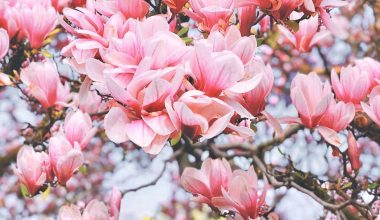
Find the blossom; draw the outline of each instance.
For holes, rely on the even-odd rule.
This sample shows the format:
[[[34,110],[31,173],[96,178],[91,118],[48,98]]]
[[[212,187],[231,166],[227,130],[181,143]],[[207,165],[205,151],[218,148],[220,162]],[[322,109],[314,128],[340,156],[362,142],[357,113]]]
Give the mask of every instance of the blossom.
[[[44,152],[35,152],[33,148],[29,146],[26,146],[21,148],[17,155],[17,168],[14,169],[17,176],[18,176],[21,183],[24,184],[30,196],[35,195],[37,191],[41,188],[44,183],[52,178],[50,163],[48,155]]]
[[[247,220],[251,219],[255,219],[259,217],[261,208],[265,203],[266,189],[264,189],[259,196],[257,176],[252,166],[247,171],[239,170],[235,170],[233,173],[230,181],[227,188],[223,187],[222,190],[222,196],[213,198],[212,203],[217,207],[224,210],[229,210],[235,213],[243,219]]]
[[[9,37],[7,31],[1,28],[0,29],[0,60],[3,59],[8,52],[9,46]]]
[[[249,63],[253,58],[256,52],[257,46],[257,42],[255,36],[251,35],[252,36],[242,36],[240,32],[236,26],[232,25],[226,30],[224,34],[216,29],[212,29],[209,36],[206,41],[208,44],[212,45],[212,52],[222,52],[226,50],[230,51],[240,58],[241,62],[245,65]]]
[[[166,110],[166,100],[170,100],[178,91],[182,83],[184,75],[172,68],[168,68],[163,70],[151,70],[138,75],[125,88],[112,78],[108,78],[108,88],[113,96],[122,103],[128,105],[129,109],[118,106],[114,106],[107,115],[105,119],[105,125],[106,133],[111,140],[118,143],[124,142],[130,140],[144,149],[147,153],[154,154],[159,153],[166,143],[169,138],[176,133],[176,128]]]
[[[49,155],[53,171],[57,178],[60,185],[65,185],[67,181],[71,178],[74,173],[84,162],[84,158],[79,146],[76,142],[73,147],[70,143],[65,137],[61,136],[55,136],[50,138],[48,152],[49,150]]]
[[[330,85],[327,81],[324,86],[316,73],[311,73],[307,75],[298,74],[293,80],[291,87],[291,99],[297,110],[300,115],[301,120],[304,125],[309,128],[313,128],[317,126],[330,105],[333,96]]]
[[[77,110],[77,111],[67,115],[65,119],[64,127],[65,135],[67,139],[73,147],[76,143],[80,145],[81,149],[83,149],[87,146],[91,139],[95,134],[97,130],[97,129],[92,127],[92,121],[89,115],[79,110]]]
[[[43,43],[48,34],[55,28],[57,19],[57,14],[54,8],[50,6],[48,7],[44,6],[40,4],[34,4],[32,8],[26,7],[22,7],[21,11],[21,15],[22,25],[24,31],[29,40],[30,46],[35,49],[37,49],[43,46]]]
[[[262,76],[260,81],[256,88],[252,90],[245,93],[239,94],[234,94],[230,93],[226,96],[233,97],[226,102],[231,105],[237,113],[243,117],[248,118],[252,118],[257,115],[261,113],[265,108],[265,99],[270,93],[272,89],[274,81],[274,77],[273,72],[269,64],[265,65],[261,60],[252,60],[246,68],[246,72],[252,77],[258,76]]]
[[[202,91],[208,96],[218,97],[224,90],[239,93],[247,92],[255,88],[259,82],[259,78],[257,77],[250,78],[246,80],[244,78],[244,65],[240,59],[232,52],[228,51],[216,52],[212,52],[212,47],[205,43],[199,43],[195,45],[190,62],[191,69],[195,80],[194,87],[198,90]]]
[[[208,1],[210,0],[190,0],[191,7],[193,11],[187,10],[185,11],[187,15],[198,23],[199,27],[203,30],[208,31],[216,25],[223,26],[221,27],[226,27],[229,21],[229,20],[233,13],[234,7],[234,0]]]
[[[369,77],[370,85],[370,90],[377,86],[376,85],[380,84],[380,63],[372,58],[369,57],[365,57],[367,58],[357,60],[355,61],[356,67],[358,67],[359,68],[361,72],[367,72]]]
[[[144,18],[145,16],[148,12],[150,7],[148,3],[143,0],[118,0],[118,6],[120,10],[127,18],[131,18],[140,19]]]
[[[208,158],[203,162],[200,170],[193,168],[186,168],[183,173],[181,177],[181,184],[185,190],[197,196],[193,199],[198,202],[205,203],[211,205],[213,204],[212,199],[216,197],[222,196],[222,192],[223,188],[227,188],[232,174],[231,168],[228,162],[224,159],[215,159],[215,160]]]
[[[278,26],[284,37],[290,41],[295,47],[298,51],[303,52],[309,52],[312,47],[316,44],[322,39],[326,37],[331,33],[327,32],[329,31],[323,30],[318,31],[318,16],[314,16],[314,17],[300,21],[299,26],[299,30],[295,33],[294,34],[290,32],[287,28],[281,25]]]
[[[331,76],[332,86],[337,98],[347,103],[350,102],[354,104],[359,105],[362,100],[368,95],[370,84],[369,78],[367,72],[362,72],[358,67],[353,66],[343,67],[340,74],[340,81],[337,74],[333,69]]]
[[[233,109],[228,105],[224,102],[216,98],[212,98],[207,96],[202,92],[197,90],[192,90],[183,94],[177,101],[173,103],[173,110],[175,114],[174,118],[180,122],[182,132],[189,137],[194,139],[202,137],[206,138],[210,138],[214,137],[222,132],[228,126],[231,119],[234,113]]]
[[[363,102],[361,102],[361,105],[364,111],[376,124],[380,126],[380,86],[376,86],[372,91],[369,97],[369,105]]]
[[[324,114],[319,123],[319,125],[327,127],[332,129],[338,132],[346,128],[351,122],[354,119],[355,115],[355,106],[351,103],[345,103],[341,100],[338,104],[333,100],[332,100],[328,109]]]
[[[59,80],[59,76],[55,64],[50,62],[32,62],[29,66],[21,70],[21,78],[22,82],[28,86],[28,92],[36,98],[42,105],[46,109],[56,104],[57,101],[59,101],[59,95],[60,91],[64,93],[64,89],[62,85]]]

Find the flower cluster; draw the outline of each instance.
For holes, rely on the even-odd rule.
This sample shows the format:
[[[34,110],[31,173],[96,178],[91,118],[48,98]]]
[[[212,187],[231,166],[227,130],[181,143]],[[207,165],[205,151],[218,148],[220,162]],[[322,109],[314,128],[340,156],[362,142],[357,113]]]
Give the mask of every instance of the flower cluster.
[[[118,144],[130,140],[150,154],[158,154],[169,139],[183,134],[194,140],[209,139],[223,132],[232,132],[247,136],[253,135],[249,128],[238,126],[239,118],[253,119],[265,109],[265,100],[273,85],[273,74],[270,66],[266,66],[255,54],[257,45],[255,37],[243,37],[236,26],[230,26],[224,32],[214,28],[207,39],[200,40],[192,45],[186,45],[181,38],[172,32],[170,26],[162,16],[154,16],[141,20],[137,19],[124,8],[120,7],[107,18],[98,14],[99,10],[105,10],[106,5],[100,9],[95,6],[94,8],[65,9],[62,25],[77,38],[63,49],[62,53],[67,57],[67,61],[78,71],[91,79],[96,89],[104,96],[111,96],[115,101],[104,120],[107,137]],[[136,8],[144,9],[143,3]],[[143,10],[138,18],[145,15]]]
[[[30,146],[24,146],[19,152],[17,156],[17,165],[15,168],[15,172],[19,177],[21,182],[26,188],[29,196],[33,196],[47,184],[55,185],[57,183],[64,186],[72,176],[84,163],[84,156],[82,150],[86,148],[91,138],[95,135],[96,129],[92,127],[92,122],[90,116],[86,113],[78,110],[67,115],[65,121],[62,132],[60,131],[49,139],[48,144],[48,154],[44,152],[37,152]]]

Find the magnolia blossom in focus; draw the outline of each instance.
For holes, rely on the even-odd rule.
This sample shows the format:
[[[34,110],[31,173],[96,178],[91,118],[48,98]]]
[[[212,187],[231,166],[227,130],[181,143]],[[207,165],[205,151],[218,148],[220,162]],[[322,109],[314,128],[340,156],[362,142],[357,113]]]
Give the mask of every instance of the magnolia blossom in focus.
[[[256,87],[260,80],[260,76],[253,77],[248,79],[244,79],[244,65],[240,59],[233,53],[227,50],[220,52],[213,52],[210,44],[200,43],[195,46],[193,55],[190,61],[190,65],[195,79],[195,83],[194,87],[199,90],[205,92],[205,95],[217,97],[225,90],[238,93],[242,93],[250,91]],[[240,52],[239,48],[237,52]],[[247,54],[249,56],[253,55]]]
[[[346,67],[342,67],[340,74],[340,81],[337,74],[333,69],[331,76],[332,86],[336,95],[338,99],[348,103],[350,102],[354,104],[359,105],[362,100],[368,95],[370,84],[369,78],[367,72],[360,71],[360,69],[354,66],[350,66]]]
[[[51,180],[52,174],[50,163],[48,155],[44,152],[35,152],[33,148],[29,146],[21,148],[17,155],[17,168],[14,169],[21,183],[24,184],[30,196],[36,195],[36,193],[47,180]]]
[[[291,87],[291,97],[292,101],[296,108],[300,116],[302,122],[305,126],[309,128],[313,128],[317,126],[329,107],[333,97],[331,90],[330,84],[327,82],[325,82],[324,86],[320,79],[316,73],[311,73],[307,75],[299,74],[293,79]]]
[[[244,220],[255,219],[259,217],[260,212],[262,208],[265,204],[266,188],[259,195],[258,182],[257,176],[252,166],[247,171],[239,170],[235,170],[233,173],[227,188],[223,187],[222,190],[222,197],[217,197],[212,199],[212,203],[217,207],[223,210],[228,210],[234,212]]]
[[[9,46],[9,37],[7,31],[1,28],[0,29],[0,60],[2,60],[8,52]]]
[[[77,111],[67,115],[65,119],[64,128],[65,132],[65,136],[73,147],[76,143],[80,145],[81,149],[83,149],[87,146],[91,139],[95,134],[97,130],[97,129],[92,127],[92,121],[89,115],[79,110],[77,110]]]
[[[197,90],[192,90],[182,95],[177,101],[173,103],[173,110],[175,115],[171,117],[176,119],[173,121],[179,121],[181,125],[181,129],[184,134],[193,139],[197,139],[201,137],[208,138],[212,138],[224,131],[229,124],[229,123],[234,113],[233,109],[224,102],[216,98],[211,98],[207,96],[202,92]]]
[[[374,88],[369,96],[369,105],[363,102],[361,102],[361,105],[364,111],[376,124],[380,126],[380,86]]]
[[[327,32],[329,31],[323,30],[318,31],[319,24],[318,20],[318,16],[315,16],[308,19],[300,21],[299,26],[299,30],[295,33],[290,32],[287,28],[281,25],[278,26],[283,35],[286,39],[290,41],[290,43],[294,45],[297,50],[303,53],[308,52],[309,52],[311,48],[321,40],[326,37],[331,33]]]
[[[21,17],[23,28],[29,40],[31,48],[37,49],[43,46],[43,43],[48,34],[53,31],[56,25],[57,18],[57,14],[54,8],[49,6],[49,8],[39,4],[35,4],[32,8],[23,7],[21,13]]]
[[[76,142],[73,147],[66,138],[62,136],[57,136],[50,138],[48,152],[49,150],[49,155],[53,171],[57,178],[59,184],[64,185],[84,162],[84,158],[79,145]]]
[[[21,75],[20,75],[22,82],[28,86],[27,92],[36,98],[42,105],[46,109],[54,105],[58,102],[65,102],[68,97],[68,93],[67,88],[62,85],[60,81],[57,69],[54,63],[48,62],[31,62],[29,66],[21,70]]]
[[[272,89],[274,82],[274,77],[273,72],[270,65],[265,65],[262,61],[258,60],[253,60],[247,67],[245,71],[253,76],[262,75],[260,82],[257,87],[250,91],[239,95],[237,94],[233,95],[234,99],[238,101],[243,108],[235,104],[231,104],[235,109],[235,111],[244,117],[248,118],[252,118],[260,113],[265,110],[265,99],[270,93]],[[246,109],[250,114],[245,113]],[[232,96],[231,92],[228,96]]]
[[[186,168],[183,173],[181,177],[181,183],[185,190],[197,196],[194,199],[195,201],[208,204],[213,205],[212,199],[216,197],[222,196],[222,190],[227,188],[230,182],[232,171],[229,163],[224,159],[217,159],[213,160],[208,158],[203,162],[200,170],[193,168]]]

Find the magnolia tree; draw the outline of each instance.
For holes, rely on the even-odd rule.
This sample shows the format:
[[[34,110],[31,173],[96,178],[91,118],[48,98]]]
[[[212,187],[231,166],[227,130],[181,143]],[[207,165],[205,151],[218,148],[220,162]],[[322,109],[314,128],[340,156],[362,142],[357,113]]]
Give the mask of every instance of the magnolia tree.
[[[1,0],[0,5],[0,219],[55,219],[66,220],[141,219],[145,217],[161,219],[380,219],[380,64],[376,59],[380,59],[380,3],[374,0],[88,0]],[[145,213],[152,205],[154,210],[150,215]]]

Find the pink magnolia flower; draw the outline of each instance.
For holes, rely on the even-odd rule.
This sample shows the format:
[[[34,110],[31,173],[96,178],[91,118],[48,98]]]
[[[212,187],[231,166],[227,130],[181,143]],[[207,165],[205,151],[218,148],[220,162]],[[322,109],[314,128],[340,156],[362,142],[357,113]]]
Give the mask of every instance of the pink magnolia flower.
[[[4,1],[0,1],[0,27],[4,28],[7,32],[9,36],[10,40],[11,39],[17,35],[18,35],[19,40],[23,38],[23,33],[20,33],[23,31],[20,31],[22,26],[21,20],[21,16],[18,8],[11,6],[8,2]]]
[[[191,7],[193,11],[185,10],[187,15],[198,23],[200,29],[208,31],[216,25],[220,26],[225,29],[228,25],[230,17],[232,16],[235,4],[234,5],[234,0],[222,0],[218,1],[212,0],[213,1],[207,0],[190,0]]]
[[[369,57],[366,57],[366,58],[358,60],[355,61],[356,66],[363,72],[367,72],[369,77],[370,85],[370,90],[377,86],[376,85],[380,84],[380,62],[377,61]]]
[[[368,95],[369,91],[370,83],[369,78],[367,72],[362,72],[358,67],[352,66],[342,67],[340,75],[340,79],[339,81],[338,76],[334,69],[331,74],[332,86],[337,98],[347,103],[350,102],[358,106],[362,100]]]
[[[253,5],[249,6],[247,6],[238,8],[238,15],[240,27],[240,31],[243,36],[247,36],[251,35],[251,28],[256,19],[256,12],[257,6]]]
[[[208,158],[203,162],[200,170],[193,168],[185,168],[185,169],[181,177],[181,184],[185,190],[195,195],[194,200],[198,202],[205,203],[209,205],[213,205],[212,199],[216,197],[222,196],[222,192],[223,188],[227,188],[229,184],[232,173],[230,165],[225,159],[215,159],[215,160]]]
[[[65,185],[66,183],[83,163],[84,162],[84,158],[79,145],[76,142],[73,147],[70,143],[65,137],[61,136],[56,136],[49,139],[49,155],[53,171],[57,178],[60,185]]]
[[[8,52],[9,46],[9,37],[7,31],[1,28],[0,29],[0,60],[2,60]]]
[[[321,119],[319,123],[319,125],[327,127],[332,129],[338,132],[346,128],[351,122],[354,118],[355,116],[355,106],[351,103],[347,103],[347,104],[341,101],[338,103],[335,102],[335,100],[332,100],[328,109],[324,114]]]
[[[324,86],[316,73],[311,73],[307,75],[298,74],[293,80],[291,87],[291,97],[292,101],[296,108],[300,116],[302,122],[305,126],[309,128],[313,128],[317,126],[321,119],[328,109],[332,100],[333,96],[330,85],[327,81]]]
[[[259,218],[260,211],[262,207],[265,203],[266,189],[264,189],[259,196],[258,182],[256,174],[252,166],[247,171],[239,170],[235,170],[232,175],[231,179],[227,187],[222,187],[222,197],[217,197],[212,199],[212,203],[217,207],[221,209],[233,211],[244,220],[255,219]]]
[[[237,56],[238,56],[244,65],[248,64],[253,58],[255,54],[257,47],[257,43],[256,39],[253,35],[248,37],[246,36],[242,37],[240,32],[236,26],[232,25],[225,31],[224,35],[216,29],[213,29],[210,33],[209,37],[207,39],[207,43],[211,44],[213,52],[222,52],[228,50],[232,52]]]
[[[131,18],[140,19],[144,18],[145,16],[149,11],[149,4],[143,0],[118,0],[118,6],[120,10],[127,18]]]
[[[115,37],[110,39],[110,45],[101,55],[104,62],[113,66],[115,68],[108,68],[106,72],[111,72],[111,74],[116,74],[120,73],[124,79],[130,80],[139,67],[143,67],[144,71],[149,70],[154,70],[163,69],[167,67],[173,67],[182,63],[188,53],[189,49],[180,37],[170,31],[167,21],[162,16],[152,16],[143,21],[139,21],[132,19],[127,19],[125,26],[125,33],[120,39]],[[129,75],[125,73],[132,73]]]
[[[106,205],[104,203],[94,199],[89,202],[83,212],[83,214],[81,214],[79,207],[78,207],[74,205],[66,205],[60,208],[58,214],[58,220],[108,220],[109,218],[108,209]]]
[[[348,147],[347,152],[351,166],[353,170],[357,171],[359,170],[361,166],[360,157],[360,152],[357,141],[356,140],[352,132],[350,131],[349,130],[347,140],[348,138]]]
[[[21,78],[22,82],[28,86],[28,92],[36,98],[42,105],[46,109],[54,105],[59,99],[58,95],[60,91],[64,91],[65,90],[60,82],[58,73],[55,64],[50,62],[33,62],[27,67],[21,70]],[[61,89],[58,88],[61,87]]]
[[[233,109],[228,105],[224,102],[219,99],[215,98],[211,98],[207,96],[202,92],[197,90],[192,90],[183,94],[177,101],[173,103],[173,109],[176,115],[171,117],[180,122],[182,128],[182,132],[192,139],[194,139],[202,137],[206,138],[210,138],[214,137],[224,131],[229,124],[229,123],[234,113]]]
[[[119,216],[121,204],[122,195],[120,191],[115,187],[113,187],[111,196],[109,201],[110,211],[110,216],[113,217],[114,220],[118,220],[119,218]]]
[[[67,139],[73,147],[74,146],[76,142],[81,148],[82,149],[86,148],[91,139],[95,134],[97,130],[97,129],[92,127],[92,121],[89,115],[79,110],[75,111],[77,112],[73,112],[67,115],[65,119],[64,127],[65,135]]]
[[[262,76],[260,81],[256,88],[252,90],[242,94],[235,94],[229,93],[228,96],[233,98],[226,102],[233,107],[237,113],[243,117],[248,118],[252,118],[260,113],[265,110],[265,99],[270,93],[272,89],[274,81],[274,77],[273,72],[270,65],[266,65],[260,60],[252,60],[246,68],[246,72],[252,77],[258,76]]]
[[[87,59],[95,57],[99,50],[108,47],[108,43],[106,39],[103,38],[104,30],[104,23],[101,16],[95,12],[90,10],[86,8],[79,8],[75,9],[65,8],[63,11],[64,16],[69,22],[68,24],[62,17],[60,20],[60,24],[70,33],[76,36],[77,38],[69,44],[62,49],[61,54],[67,57],[72,57],[75,59],[68,59],[68,62],[72,65],[77,68],[85,63]]]
[[[33,148],[29,146],[25,147],[22,147],[18,153],[17,158],[17,168],[14,169],[17,176],[18,176],[21,183],[24,184],[30,196],[34,196],[37,192],[46,181],[50,181],[52,177],[50,163],[48,155],[44,152],[35,152]]]
[[[198,90],[203,91],[208,96],[218,97],[223,91],[228,91],[238,93],[245,93],[255,88],[258,84],[260,80],[260,77],[256,77],[245,79],[244,72],[244,65],[240,59],[233,53],[229,51],[216,52],[212,52],[212,46],[206,43],[201,42],[196,44],[190,61],[191,68],[195,82],[194,87]]]
[[[169,68],[162,70],[152,70],[142,73],[137,73],[132,81],[125,88],[114,79],[110,78],[107,79],[107,86],[114,98],[124,104],[129,105],[128,109],[116,105],[107,115],[105,119],[105,127],[107,136],[113,141],[117,143],[125,142],[129,139],[137,145],[143,148],[147,153],[154,154],[159,153],[166,143],[169,138],[176,133],[178,129],[174,125],[166,109],[166,100],[171,99],[177,92],[182,84],[183,78],[183,74],[174,68]]]
[[[361,105],[364,111],[376,124],[380,126],[380,86],[376,86],[372,91],[369,97],[369,105],[363,102],[362,101]]]
[[[35,49],[42,47],[45,39],[50,32],[53,31],[56,25],[57,18],[57,14],[54,8],[50,6],[46,7],[40,4],[34,4],[32,8],[26,7],[22,7],[21,12],[22,26],[25,33],[29,40],[30,46]]]
[[[328,36],[330,34],[327,30],[322,30],[318,31],[319,24],[318,20],[318,16],[315,16],[308,19],[300,21],[299,26],[299,30],[294,34],[289,31],[286,27],[280,25],[278,26],[284,37],[290,41],[295,47],[297,50],[303,53],[305,52],[309,52],[311,48],[321,40]]]

